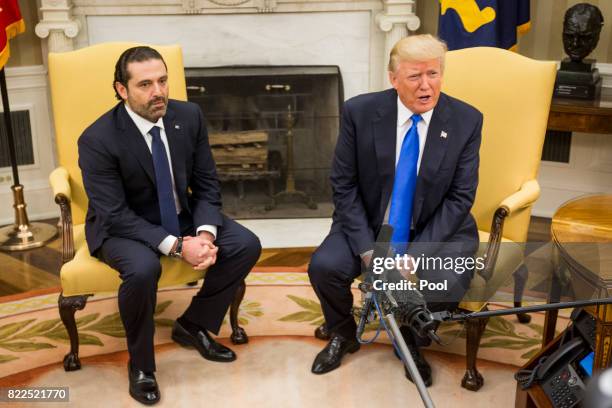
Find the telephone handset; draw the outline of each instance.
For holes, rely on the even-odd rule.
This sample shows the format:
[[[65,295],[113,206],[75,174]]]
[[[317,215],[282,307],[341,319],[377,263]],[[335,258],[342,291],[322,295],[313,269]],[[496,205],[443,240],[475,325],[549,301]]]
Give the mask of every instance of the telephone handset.
[[[548,357],[546,359],[536,370],[536,380],[541,381],[545,380],[561,368],[560,366],[565,365],[575,360],[579,356],[584,353],[585,348],[584,345],[584,340],[580,337],[576,337],[561,347]]]

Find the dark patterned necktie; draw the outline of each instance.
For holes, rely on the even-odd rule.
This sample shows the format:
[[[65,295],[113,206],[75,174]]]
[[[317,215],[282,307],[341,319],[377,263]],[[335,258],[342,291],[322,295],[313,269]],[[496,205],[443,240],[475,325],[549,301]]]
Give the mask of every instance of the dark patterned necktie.
[[[149,133],[152,137],[152,155],[157,187],[157,192],[160,211],[161,224],[168,233],[175,236],[180,236],[180,231],[178,218],[174,198],[172,182],[172,176],[165,146],[160,135],[160,128],[157,126],[153,126]]]

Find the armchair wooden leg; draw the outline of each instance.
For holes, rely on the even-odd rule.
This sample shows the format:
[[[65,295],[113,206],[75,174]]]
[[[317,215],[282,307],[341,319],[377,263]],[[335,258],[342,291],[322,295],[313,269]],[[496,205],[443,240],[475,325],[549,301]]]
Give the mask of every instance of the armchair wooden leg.
[[[486,319],[470,319],[466,321],[467,338],[466,365],[466,372],[461,382],[461,386],[471,391],[477,391],[484,385],[484,380],[482,376],[478,371],[476,366],[477,356],[481,338],[489,319],[485,318]]]
[[[519,322],[523,324],[527,324],[531,322],[531,317],[529,314],[525,313],[517,313],[516,315]],[[517,308],[522,307],[522,303],[523,302],[519,301],[518,302],[514,302],[514,307]]]
[[[528,270],[527,268],[523,263],[513,274],[514,282],[514,307],[522,307],[522,302],[523,294],[528,277]],[[531,322],[531,316],[526,313],[517,313],[517,318],[519,322],[523,324],[527,324]]]
[[[79,346],[79,338],[75,318],[75,312],[78,310],[82,310],[86,305],[88,295],[64,297],[61,293],[58,299],[59,312],[62,321],[68,333],[70,341],[70,351],[64,358],[63,363],[65,371],[73,371],[78,370],[82,367],[78,356]]]
[[[244,329],[239,326],[238,317],[239,308],[244,296],[246,289],[246,285],[243,280],[237,289],[234,300],[230,307],[230,324],[232,329],[232,333],[230,337],[233,344],[243,344],[248,343],[248,337]]]

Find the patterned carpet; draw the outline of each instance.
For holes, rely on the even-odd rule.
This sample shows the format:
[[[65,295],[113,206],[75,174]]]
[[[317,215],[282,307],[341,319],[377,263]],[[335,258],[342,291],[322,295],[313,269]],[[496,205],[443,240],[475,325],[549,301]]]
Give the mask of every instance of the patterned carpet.
[[[292,335],[312,337],[314,329],[323,321],[322,311],[305,272],[262,270],[270,267],[263,266],[251,273],[247,280],[247,291],[239,313],[240,322],[251,336],[277,336]],[[66,332],[58,316],[57,301],[57,291],[35,296],[17,295],[0,303],[0,364],[4,377],[31,368],[59,362],[68,349],[68,340]],[[478,358],[518,366],[539,350],[544,314],[533,314],[532,324],[524,325],[518,323],[515,316],[492,318],[483,337]],[[97,295],[89,299],[86,308],[77,314],[81,345],[80,356],[90,356],[125,350],[125,336],[118,311],[116,293]],[[170,344],[170,328],[174,319],[186,308],[198,288],[181,286],[158,291],[156,344]],[[444,346],[435,345],[432,349],[460,355],[465,354],[465,330],[461,324],[444,324],[439,330]],[[229,336],[227,319],[221,330],[221,337]],[[357,288],[353,288],[356,305],[360,304],[360,295]],[[374,327],[369,327],[366,338],[373,334]],[[561,320],[557,327],[563,328],[564,324]],[[387,342],[385,336],[381,336],[380,341]],[[505,307],[503,304],[490,307]]]

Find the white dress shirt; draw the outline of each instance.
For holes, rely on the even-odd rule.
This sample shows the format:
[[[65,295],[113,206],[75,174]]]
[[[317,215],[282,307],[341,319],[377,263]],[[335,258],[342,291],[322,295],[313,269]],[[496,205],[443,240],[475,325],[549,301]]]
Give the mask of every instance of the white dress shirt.
[[[168,142],[164,127],[163,118],[159,118],[156,123],[151,122],[134,112],[126,102],[125,107],[127,112],[144,138],[150,152],[152,151],[152,137],[149,132],[153,126],[158,126],[160,129],[160,137],[165,147],[172,178],[172,187],[176,210],[178,215],[182,210],[182,208],[177,194],[173,171],[172,161]],[[169,234],[158,246],[158,250],[165,255],[168,255],[174,245],[177,237]],[[199,234],[202,231],[209,231],[216,239],[217,231],[217,226],[213,225],[203,225],[198,227],[196,232]]]

